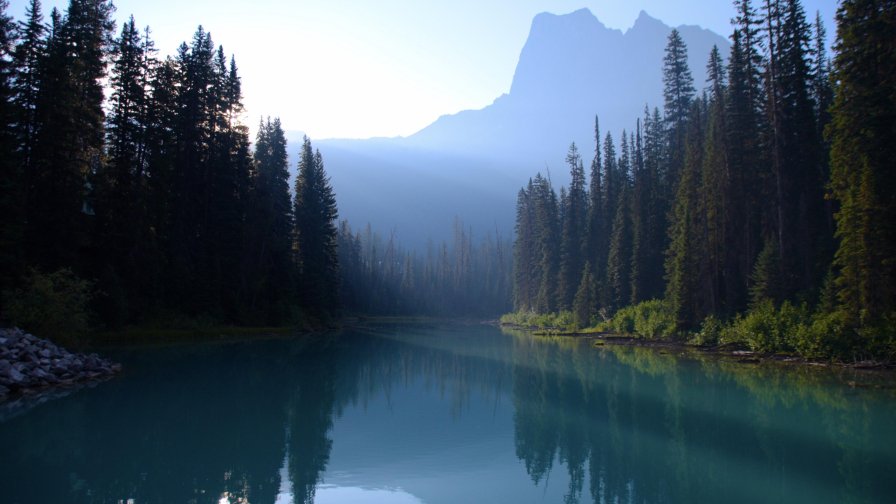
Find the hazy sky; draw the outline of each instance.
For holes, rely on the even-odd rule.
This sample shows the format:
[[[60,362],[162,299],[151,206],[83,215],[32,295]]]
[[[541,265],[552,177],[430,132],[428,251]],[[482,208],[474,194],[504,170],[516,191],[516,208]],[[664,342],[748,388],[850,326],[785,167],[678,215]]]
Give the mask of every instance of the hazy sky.
[[[249,124],[254,128],[260,116],[280,116],[286,129],[305,131],[313,138],[410,135],[444,114],[483,107],[509,89],[516,63],[534,16],[541,12],[565,13],[587,6],[606,26],[624,30],[631,26],[641,9],[670,25],[696,24],[728,36],[733,9],[730,0],[376,0],[116,0],[118,25],[132,13],[139,27],[149,25],[161,55],[173,55],[180,42],[190,39],[200,23],[211,34],[216,45],[223,45],[227,54],[234,54],[242,77]],[[811,18],[820,9],[831,35],[837,0],[803,0],[804,7]],[[21,19],[28,0],[10,0],[10,14]],[[68,0],[43,0],[45,18],[54,5],[64,12]]]

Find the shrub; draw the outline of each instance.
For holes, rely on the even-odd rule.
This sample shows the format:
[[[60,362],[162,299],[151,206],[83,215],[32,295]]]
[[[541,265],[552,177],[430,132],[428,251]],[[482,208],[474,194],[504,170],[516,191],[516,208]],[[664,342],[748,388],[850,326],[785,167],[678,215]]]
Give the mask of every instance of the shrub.
[[[660,300],[650,300],[618,310],[611,319],[599,324],[598,328],[603,331],[614,332],[624,334],[631,334],[650,339],[668,338],[675,336],[675,318],[667,302]]]
[[[802,305],[798,307],[786,301],[777,310],[771,300],[766,299],[759,302],[745,315],[737,317],[729,328],[723,330],[721,340],[725,343],[741,343],[747,345],[751,350],[761,352],[772,352],[789,351],[794,349],[793,343],[797,336],[809,322],[808,310],[806,306]]]
[[[847,318],[843,312],[836,311],[829,313],[818,313],[813,316],[810,323],[801,325],[794,334],[792,342],[795,350],[802,356],[808,358],[828,358],[844,354],[847,348]]]
[[[710,314],[703,322],[700,331],[694,334],[690,341],[691,344],[702,346],[709,346],[716,345],[720,340],[725,329],[725,325],[720,319]]]
[[[93,286],[91,282],[81,279],[68,269],[61,269],[48,275],[32,269],[26,276],[24,286],[16,291],[5,293],[8,319],[15,325],[35,335],[53,340],[60,344],[78,346],[83,343],[82,339],[88,330],[89,318],[88,305],[91,299]]]

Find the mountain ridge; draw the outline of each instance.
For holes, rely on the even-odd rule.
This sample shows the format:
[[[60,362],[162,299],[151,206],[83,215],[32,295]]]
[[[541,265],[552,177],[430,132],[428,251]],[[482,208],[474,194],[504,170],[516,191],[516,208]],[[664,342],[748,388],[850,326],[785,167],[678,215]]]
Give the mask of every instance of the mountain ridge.
[[[609,131],[617,142],[622,129],[632,130],[646,106],[662,108],[662,62],[667,38],[672,28],[642,10],[632,27],[625,31],[606,27],[588,8],[565,14],[540,13],[533,18],[527,39],[521,50],[510,89],[485,107],[446,114],[410,136],[361,140],[331,139],[313,142],[322,152],[338,198],[342,218],[347,218],[356,229],[370,224],[382,233],[395,230],[405,244],[422,245],[428,237],[438,240],[448,238],[455,215],[480,232],[496,229],[506,235],[511,233],[515,198],[519,187],[538,171],[550,171],[557,186],[567,184],[568,174],[563,159],[572,141],[589,161],[594,144],[594,117],[599,116],[602,137]],[[729,48],[726,38],[692,24],[677,27],[689,49],[689,63],[698,92],[705,86],[705,63],[714,44],[726,55]]]

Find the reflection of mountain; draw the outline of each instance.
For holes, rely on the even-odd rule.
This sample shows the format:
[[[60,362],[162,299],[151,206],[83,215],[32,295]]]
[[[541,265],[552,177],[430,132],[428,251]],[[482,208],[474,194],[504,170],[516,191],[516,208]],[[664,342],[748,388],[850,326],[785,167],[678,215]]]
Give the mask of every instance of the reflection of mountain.
[[[402,242],[419,246],[428,236],[440,240],[447,237],[455,214],[472,226],[478,237],[498,227],[504,236],[510,235],[516,191],[537,171],[549,170],[556,185],[565,184],[568,177],[563,159],[571,142],[575,141],[584,153],[592,151],[595,114],[600,116],[602,132],[610,131],[618,141],[622,128],[631,131],[646,106],[663,108],[661,65],[670,27],[642,12],[632,28],[625,33],[605,27],[587,8],[564,15],[543,13],[535,17],[518,62],[510,90],[482,110],[470,110],[445,116],[408,138],[356,140],[326,140],[314,143],[321,149],[337,195],[341,215],[358,228],[369,222],[383,232],[396,228]],[[698,89],[704,85],[706,61],[714,43],[725,55],[729,44],[725,38],[694,26],[678,27],[689,50],[689,63]]]

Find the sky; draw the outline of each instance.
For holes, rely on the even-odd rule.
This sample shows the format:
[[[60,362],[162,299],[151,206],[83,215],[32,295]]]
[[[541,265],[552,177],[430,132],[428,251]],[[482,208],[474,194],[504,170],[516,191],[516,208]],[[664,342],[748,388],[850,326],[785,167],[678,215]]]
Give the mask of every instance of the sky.
[[[235,56],[242,80],[247,123],[253,129],[262,116],[280,117],[285,129],[305,131],[312,139],[407,136],[423,128],[442,115],[482,108],[510,89],[513,73],[534,16],[540,12],[567,13],[586,6],[607,27],[628,30],[642,9],[669,25],[701,25],[727,37],[734,12],[731,0],[334,0],[116,0],[117,29],[132,14],[138,26],[149,26],[161,56],[173,55],[182,41],[189,41],[200,24],[227,53]],[[810,19],[820,10],[831,37],[835,31],[833,19],[838,0],[802,0]],[[28,0],[11,0],[8,13],[19,20],[23,17]],[[54,6],[64,11],[68,0],[42,0],[45,20]]]

